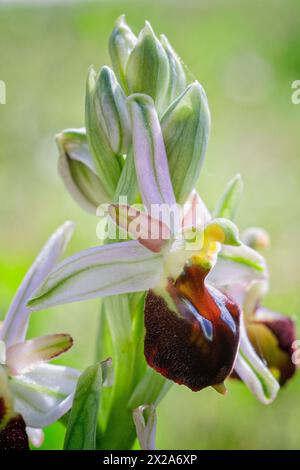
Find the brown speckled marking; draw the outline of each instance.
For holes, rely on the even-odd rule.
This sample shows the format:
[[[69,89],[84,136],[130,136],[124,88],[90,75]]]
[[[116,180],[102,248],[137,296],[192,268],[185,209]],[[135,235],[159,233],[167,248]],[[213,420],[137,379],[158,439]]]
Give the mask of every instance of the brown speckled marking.
[[[6,427],[0,431],[0,450],[29,450],[29,444],[28,437],[26,431],[26,426],[24,421],[22,417],[19,415],[10,420]]]

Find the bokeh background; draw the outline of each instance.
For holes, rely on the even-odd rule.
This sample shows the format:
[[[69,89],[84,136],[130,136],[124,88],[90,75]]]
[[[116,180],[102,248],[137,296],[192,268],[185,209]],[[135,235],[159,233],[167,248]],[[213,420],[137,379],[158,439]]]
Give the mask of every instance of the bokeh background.
[[[142,27],[145,19],[150,20],[157,33],[164,32],[185,62],[205,88],[208,95],[212,116],[212,130],[206,162],[197,188],[211,209],[229,179],[239,171],[244,177],[245,189],[238,217],[240,229],[252,225],[264,226],[271,234],[272,244],[267,254],[271,273],[271,290],[265,300],[265,306],[300,318],[300,280],[299,257],[300,221],[299,185],[300,181],[300,107],[291,103],[291,83],[300,77],[300,4],[298,0],[266,0],[100,1],[94,2],[12,2],[0,2],[0,78],[7,84],[7,104],[0,107],[0,318],[4,316],[14,292],[31,262],[51,232],[66,219],[75,220],[77,229],[67,253],[97,244],[95,229],[97,220],[81,211],[69,197],[56,173],[57,153],[52,137],[62,128],[83,126],[85,81],[88,66],[109,64],[107,41],[115,20],[121,13],[126,13],[128,21],[136,32]],[[259,404],[243,385],[237,382],[228,384],[228,397],[221,396],[211,389],[196,393],[175,385],[159,407],[157,448],[206,449],[300,449],[300,374],[281,391],[276,402],[268,407]],[[84,368],[93,362],[98,308],[98,301],[91,301],[33,314],[29,335],[68,331],[75,337],[76,347],[63,358],[64,363]],[[46,430],[44,449],[62,448],[63,426],[56,424]]]

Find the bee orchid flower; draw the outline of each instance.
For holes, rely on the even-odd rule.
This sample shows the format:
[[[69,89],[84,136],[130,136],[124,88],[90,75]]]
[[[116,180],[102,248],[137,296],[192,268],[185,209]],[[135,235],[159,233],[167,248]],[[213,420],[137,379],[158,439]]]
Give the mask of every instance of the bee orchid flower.
[[[219,276],[229,283],[241,277],[246,281],[249,276],[247,267],[258,266],[251,275],[260,279],[264,274],[263,261],[259,254],[239,241],[237,228],[232,222],[222,217],[212,219],[197,193],[192,192],[187,205],[181,212],[177,206],[171,181],[163,136],[158,117],[152,100],[148,95],[135,94],[128,99],[132,121],[133,151],[138,184],[145,211],[119,204],[109,206],[109,213],[114,222],[127,232],[132,239],[89,249],[68,258],[56,266],[28,304],[31,309],[35,310],[64,303],[131,292],[147,291],[144,310],[145,322],[145,332],[144,352],[149,365],[165,377],[196,391],[211,385],[223,394],[225,390],[224,380],[230,375],[234,367],[262,402],[268,403],[275,398],[279,385],[254,350],[243,327],[242,313],[238,305],[216,287]],[[223,256],[231,249],[239,250],[234,254],[246,263],[239,263],[233,271],[231,261]],[[153,216],[153,206],[160,211],[164,206],[168,215]]]
[[[48,241],[31,267],[18,290],[16,295],[1,326],[0,333],[0,449],[13,449],[28,448],[28,435],[34,445],[39,446],[43,440],[43,433],[41,429],[49,425],[57,420],[70,409],[79,372],[75,370],[64,366],[46,364],[52,359],[66,352],[73,344],[72,338],[66,334],[55,334],[26,340],[30,310],[25,305],[34,291],[50,272],[65,248],[73,231],[73,224],[67,222],[56,231]]]
[[[282,387],[288,380],[292,378],[296,371],[296,365],[293,361],[293,355],[295,351],[296,337],[296,325],[292,318],[280,313],[274,312],[266,308],[262,305],[262,301],[269,289],[269,278],[267,268],[265,278],[245,285],[238,282],[229,286],[225,289],[228,295],[240,305],[244,312],[245,326],[249,338],[258,355],[266,362],[269,368]],[[261,250],[269,247],[269,235],[264,229],[256,228],[249,228],[243,232],[241,238],[250,246],[257,250]]]

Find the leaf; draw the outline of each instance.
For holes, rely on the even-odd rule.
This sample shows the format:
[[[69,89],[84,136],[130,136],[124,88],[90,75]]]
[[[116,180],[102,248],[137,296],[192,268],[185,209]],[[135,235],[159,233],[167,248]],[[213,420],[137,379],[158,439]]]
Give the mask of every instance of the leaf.
[[[102,366],[98,362],[98,364],[88,367],[79,378],[76,390],[73,404],[68,422],[64,445],[64,450],[94,450],[96,441],[96,432],[100,399],[100,394],[102,383]]]

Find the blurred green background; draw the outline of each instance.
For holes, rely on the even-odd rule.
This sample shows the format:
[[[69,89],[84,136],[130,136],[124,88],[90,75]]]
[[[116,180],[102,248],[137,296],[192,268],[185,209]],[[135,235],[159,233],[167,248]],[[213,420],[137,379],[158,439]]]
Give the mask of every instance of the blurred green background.
[[[128,1],[69,2],[40,2],[0,5],[0,78],[7,84],[7,105],[0,105],[0,318],[4,316],[14,292],[31,262],[50,233],[66,219],[75,220],[77,229],[67,253],[97,244],[95,229],[97,220],[81,211],[70,198],[56,174],[57,155],[53,137],[62,128],[83,126],[86,71],[91,63],[98,67],[108,62],[107,41],[116,17],[124,12],[135,33],[141,28],[145,19],[149,19],[157,33],[164,32],[207,92],[212,115],[212,130],[207,158],[198,186],[202,196],[211,208],[227,182],[235,173],[240,172],[244,178],[245,190],[238,218],[240,229],[252,225],[262,225],[271,233],[272,245],[267,254],[271,273],[271,291],[265,300],[265,306],[296,316],[300,314],[300,275],[299,264],[300,214],[299,190],[300,174],[300,107],[291,103],[291,83],[300,77],[300,4],[298,0]],[[230,383],[228,397],[221,396],[211,389],[196,393],[175,385],[159,407],[157,446],[162,449],[283,449],[300,448],[300,374],[281,391],[276,403],[268,407],[259,404],[241,383]],[[83,368],[93,361],[98,309],[98,301],[92,301],[57,308],[32,315],[30,333],[70,332],[74,337],[77,345],[63,359],[63,363]],[[62,448],[63,426],[56,424],[46,430],[44,449]]]

